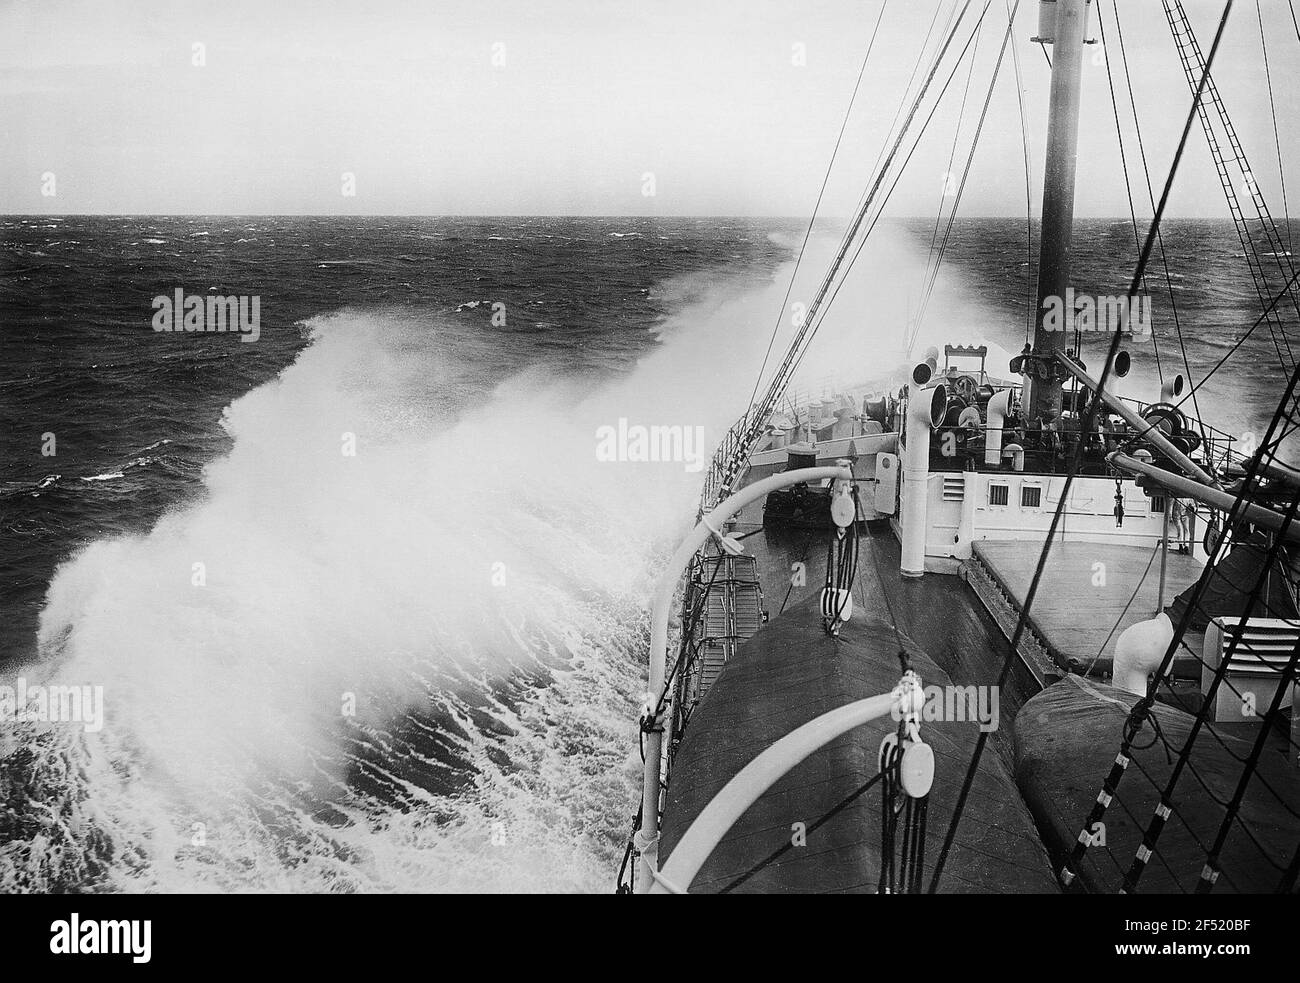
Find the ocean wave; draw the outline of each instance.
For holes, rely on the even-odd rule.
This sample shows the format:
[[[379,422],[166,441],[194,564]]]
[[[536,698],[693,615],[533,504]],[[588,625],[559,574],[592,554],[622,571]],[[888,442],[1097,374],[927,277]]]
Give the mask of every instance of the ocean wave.
[[[760,354],[749,320],[772,299],[743,303],[743,289],[711,273],[665,289],[683,299],[722,289],[707,306],[681,309],[670,343],[644,359],[631,377],[599,386],[536,366],[471,398],[451,399],[465,373],[490,361],[499,345],[478,323],[349,311],[308,321],[312,344],[277,379],[232,402],[222,418],[232,449],[205,469],[203,496],[170,512],[149,533],[98,540],[60,567],[50,585],[38,635],[42,662],[27,673],[104,686],[108,694],[105,728],[96,734],[41,727],[0,751],[0,797],[29,819],[13,829],[0,817],[0,890],[603,890],[618,858],[638,783],[634,723],[644,677],[645,597],[698,491],[700,476],[675,464],[636,472],[595,460],[595,428],[623,416],[723,429],[751,380],[715,372],[719,360],[756,371]],[[158,440],[114,473],[152,462],[166,442]]]

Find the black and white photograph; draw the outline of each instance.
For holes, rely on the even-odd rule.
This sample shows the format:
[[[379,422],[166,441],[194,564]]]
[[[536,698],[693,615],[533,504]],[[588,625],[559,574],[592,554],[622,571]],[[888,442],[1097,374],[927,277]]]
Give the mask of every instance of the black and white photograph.
[[[0,0],[0,890],[1,918],[38,917],[18,948],[51,967],[165,964],[185,940],[168,916],[283,918],[309,909],[325,934],[401,895],[910,894],[966,896],[860,912],[882,935],[944,949],[919,913],[991,942],[1013,922],[1035,936],[1070,927],[1110,966],[1204,963],[1217,975],[1294,960],[1272,895],[1300,893],[1300,272],[1288,197],[1300,197],[1300,2],[1280,0]],[[1027,895],[1146,896],[1078,905]]]

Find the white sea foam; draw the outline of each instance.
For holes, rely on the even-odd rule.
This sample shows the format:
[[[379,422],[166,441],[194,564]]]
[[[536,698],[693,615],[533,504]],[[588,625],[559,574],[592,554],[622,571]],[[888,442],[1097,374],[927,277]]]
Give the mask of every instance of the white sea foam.
[[[645,602],[659,564],[693,513],[700,477],[672,464],[611,464],[595,459],[595,428],[621,418],[704,427],[715,440],[748,401],[785,279],[762,288],[702,274],[660,284],[660,295],[681,298],[681,311],[660,329],[665,342],[622,379],[596,386],[536,367],[466,401],[445,398],[494,348],[470,348],[472,326],[350,310],[311,322],[312,343],[280,377],[233,402],[223,418],[233,449],[207,468],[204,498],[169,514],[145,535],[97,541],[57,570],[40,622],[42,664],[47,673],[105,687],[105,727],[96,735],[39,735],[37,765],[19,771],[10,757],[0,779],[67,806],[78,821],[0,846],[0,887],[71,885],[162,890],[606,890],[625,835],[636,789],[635,714],[644,687]],[[844,309],[847,324],[893,334],[902,328]],[[868,346],[862,366],[880,366],[883,346]]]

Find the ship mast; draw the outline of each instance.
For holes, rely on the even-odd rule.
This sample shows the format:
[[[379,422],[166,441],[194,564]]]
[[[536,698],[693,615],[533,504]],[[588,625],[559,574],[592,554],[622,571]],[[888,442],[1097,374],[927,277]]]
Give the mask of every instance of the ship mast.
[[[1080,109],[1082,56],[1090,0],[1041,0],[1038,42],[1053,44],[1048,133],[1043,193],[1037,309],[1034,352],[1038,357],[1027,419],[1059,420],[1062,406],[1062,384],[1065,374],[1056,362],[1055,355],[1068,349],[1072,330],[1048,330],[1044,323],[1047,298],[1065,299],[1070,284],[1072,235]],[[1073,324],[1073,311],[1066,311],[1066,326]],[[1041,365],[1046,367],[1046,380]]]

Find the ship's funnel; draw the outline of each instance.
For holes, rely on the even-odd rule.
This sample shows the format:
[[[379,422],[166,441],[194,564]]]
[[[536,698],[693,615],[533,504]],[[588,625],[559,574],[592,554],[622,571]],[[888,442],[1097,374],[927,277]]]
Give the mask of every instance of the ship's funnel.
[[[1161,386],[1160,401],[1164,403],[1171,403],[1182,395],[1185,385],[1184,377],[1180,374],[1175,375],[1166,379]]]
[[[929,367],[922,362],[913,372],[913,383],[909,388],[903,468],[901,574],[910,577],[920,577],[924,572],[926,530],[927,526],[929,462],[931,431],[942,421],[947,401],[947,388],[942,383],[926,388],[930,376]]]
[[[988,401],[986,413],[985,448],[984,461],[986,465],[998,465],[1001,460],[1004,421],[1010,407],[1011,389],[1003,389],[992,396]]]

